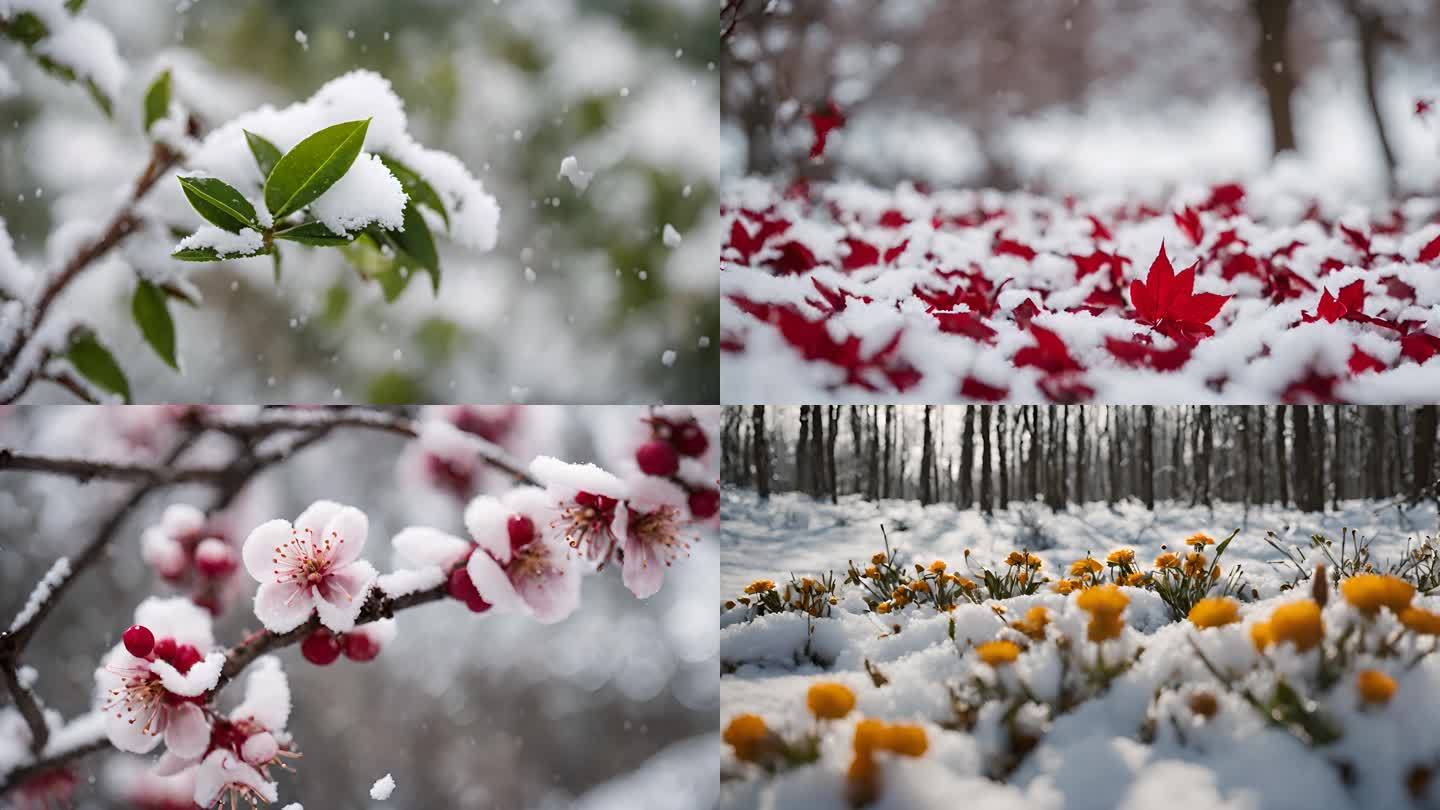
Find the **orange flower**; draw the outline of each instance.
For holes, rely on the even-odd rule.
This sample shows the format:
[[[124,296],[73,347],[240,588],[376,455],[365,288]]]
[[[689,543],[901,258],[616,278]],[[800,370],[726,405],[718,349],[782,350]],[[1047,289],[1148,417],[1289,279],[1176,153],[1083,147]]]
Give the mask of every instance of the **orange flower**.
[[[1225,626],[1239,621],[1238,604],[1235,600],[1227,597],[1204,598],[1195,603],[1188,615],[1190,622],[1199,628],[1213,628]]]
[[[745,593],[750,594],[757,594],[774,590],[775,586],[773,580],[756,580],[745,589]]]
[[[1120,615],[1096,614],[1092,618],[1087,627],[1087,637],[1090,641],[1099,643],[1117,638],[1122,634],[1125,624]]]
[[[1184,543],[1198,549],[1202,548],[1207,545],[1211,545],[1215,544],[1215,540],[1206,534],[1197,532],[1186,539]]]
[[[1363,700],[1371,704],[1384,704],[1389,702],[1397,689],[1397,685],[1394,679],[1381,671],[1367,669],[1359,672],[1357,678],[1357,688]]]
[[[752,714],[741,714],[734,717],[723,731],[722,740],[733,748],[737,759],[748,762],[754,762],[758,760],[770,738],[770,733],[764,721],[760,716]]]
[[[1173,552],[1164,552],[1157,557],[1154,562],[1155,569],[1174,569],[1180,567],[1179,557]]]
[[[936,574],[943,573],[946,569],[946,563],[941,560],[936,560],[929,566],[929,571]]]
[[[1015,629],[1034,640],[1042,640],[1049,620],[1048,610],[1043,606],[1037,605],[1029,609],[1022,620],[1018,620],[1010,625]]]
[[[1421,635],[1440,635],[1440,614],[1418,607],[1411,606],[1401,610],[1399,618],[1402,624],[1411,631]]]
[[[1025,565],[1030,568],[1037,569],[1043,566],[1043,559],[1032,553],[1027,553],[1025,556]]]
[[[1012,641],[1004,640],[994,640],[977,645],[975,649],[982,662],[992,667],[997,667],[1013,663],[1021,652],[1020,647]]]
[[[1077,588],[1075,582],[1071,580],[1062,578],[1056,581],[1055,588],[1056,592],[1063,595],[1067,595]]]
[[[1414,586],[1401,578],[1389,575],[1371,574],[1360,574],[1341,581],[1339,586],[1343,597],[1350,604],[1371,617],[1382,607],[1388,608],[1397,615],[1411,604],[1415,591]]]
[[[892,604],[887,601],[886,602],[882,602],[876,605],[874,609],[876,613],[887,614],[892,611]]]
[[[889,747],[889,737],[890,727],[882,721],[871,718],[864,718],[857,722],[854,733],[853,744],[854,751],[858,755],[866,755]]]
[[[1008,566],[1025,566],[1027,563],[1027,553],[1019,551],[1012,551],[1005,559],[1004,563]]]
[[[888,737],[889,749],[897,754],[913,757],[919,757],[925,754],[928,748],[928,740],[923,727],[913,724],[895,724],[890,727]]]
[[[878,552],[872,556],[872,563],[876,565],[882,564],[886,562],[887,558],[886,554],[883,552]]]
[[[1249,632],[1252,643],[1258,651],[1262,651],[1275,641],[1268,622],[1255,622],[1250,627]]]
[[[1306,599],[1282,605],[1273,612],[1269,624],[1272,638],[1277,643],[1290,640],[1300,652],[1307,651],[1318,645],[1323,638],[1324,628],[1320,607],[1316,602]]]
[[[1135,550],[1128,548],[1122,548],[1111,551],[1106,558],[1107,563],[1114,565],[1124,565],[1133,564],[1135,560]]]
[[[1096,574],[1103,570],[1103,566],[1095,559],[1087,557],[1070,564],[1069,572],[1071,576],[1084,576],[1088,574]]]
[[[1204,554],[1199,552],[1193,552],[1186,555],[1183,571],[1186,576],[1195,577],[1203,576],[1207,574],[1208,562]]]
[[[819,719],[839,719],[845,717],[855,706],[855,694],[849,687],[839,683],[827,682],[813,684],[807,692],[807,705],[812,714]]]
[[[1077,598],[1076,605],[1094,616],[1118,616],[1128,605],[1129,597],[1114,584],[1105,584],[1084,589]]]

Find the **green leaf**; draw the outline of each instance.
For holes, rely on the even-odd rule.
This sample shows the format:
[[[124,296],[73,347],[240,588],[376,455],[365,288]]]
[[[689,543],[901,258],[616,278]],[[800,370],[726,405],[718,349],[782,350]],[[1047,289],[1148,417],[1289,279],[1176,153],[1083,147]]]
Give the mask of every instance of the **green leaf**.
[[[277,220],[304,207],[318,198],[345,174],[358,156],[364,141],[370,119],[332,125],[311,135],[281,157],[267,178],[264,191],[266,206]]]
[[[282,239],[312,246],[335,246],[348,244],[355,239],[354,235],[340,234],[333,232],[321,222],[315,221],[308,221],[274,233],[275,238]]]
[[[371,380],[367,389],[367,400],[371,405],[393,405],[413,403],[424,400],[424,393],[416,380],[403,372],[391,370],[381,373]]]
[[[145,122],[144,129],[148,133],[156,121],[163,119],[167,115],[171,98],[171,72],[167,69],[160,74],[151,84],[147,91],[144,101]]]
[[[217,178],[180,177],[179,181],[187,198],[198,213],[209,222],[225,230],[236,233],[245,228],[259,229],[254,208],[240,192]]]
[[[86,0],[66,0],[65,5],[66,10],[73,15],[79,13],[85,4]]]
[[[244,254],[233,254],[221,255],[212,247],[193,247],[177,250],[171,254],[171,258],[184,261],[206,262],[248,258],[267,254],[271,252],[271,248],[264,247],[252,253]]]
[[[407,202],[404,212],[403,230],[396,232],[385,232],[392,245],[403,254],[402,261],[417,266],[430,274],[434,291],[438,292],[440,277],[439,259],[431,233],[417,206]]]
[[[8,23],[4,31],[7,37],[27,47],[32,46],[48,35],[48,28],[42,19],[32,12],[27,11],[14,16]]]
[[[174,323],[168,310],[166,296],[159,288],[147,281],[141,280],[132,299],[132,315],[146,341],[171,368],[179,371],[176,356],[176,335]]]
[[[120,396],[128,403],[131,399],[131,393],[128,381],[112,354],[97,339],[93,333],[86,331],[77,335],[72,341],[67,354],[68,359],[82,377],[101,389]]]
[[[375,281],[380,285],[386,301],[393,303],[406,288],[414,273],[411,267],[402,261],[400,255],[396,252],[385,231],[373,226],[365,231],[353,242],[340,248],[341,252],[361,277],[367,281]],[[386,245],[392,246],[392,252],[388,253],[381,248]]]
[[[280,161],[282,154],[274,144],[265,138],[247,130],[242,130],[246,137],[247,143],[260,171],[262,178],[268,179],[275,165]]]
[[[389,156],[381,156],[381,160],[401,184],[410,201],[428,207],[442,217],[447,229],[451,226],[449,218],[441,199],[433,187],[406,165]]]

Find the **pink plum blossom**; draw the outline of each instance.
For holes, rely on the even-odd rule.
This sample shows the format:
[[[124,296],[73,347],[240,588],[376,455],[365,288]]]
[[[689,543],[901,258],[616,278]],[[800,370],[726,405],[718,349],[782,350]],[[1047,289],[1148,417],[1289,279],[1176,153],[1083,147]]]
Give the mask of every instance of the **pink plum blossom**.
[[[689,553],[691,538],[682,534],[687,508],[688,493],[678,485],[666,479],[648,476],[640,476],[629,483],[630,497],[620,507],[614,528],[619,539],[623,583],[637,598],[648,598],[660,590],[666,569],[678,558]]]
[[[210,737],[210,724],[202,707],[206,694],[217,685],[225,658],[222,652],[209,652],[214,646],[209,614],[188,600],[149,598],[136,609],[136,625],[147,629],[148,649],[137,648],[135,655],[122,642],[107,655],[95,675],[99,707],[105,716],[107,738],[120,750],[135,753],[149,753],[164,739],[167,749],[179,756],[193,756],[203,753]]]
[[[581,553],[598,568],[602,568],[613,558],[618,541],[614,525],[620,503],[626,496],[626,486],[617,476],[595,465],[568,463],[549,456],[539,456],[531,463],[530,472],[546,489],[553,507],[559,510],[558,517],[550,522],[550,530],[559,536],[573,550]]]
[[[322,624],[340,633],[352,629],[377,573],[372,565],[360,557],[368,532],[368,521],[363,511],[322,499],[313,504],[292,523],[278,519],[263,524],[251,532],[241,552],[248,572],[261,583],[255,598],[255,614],[270,632],[283,633],[302,625],[317,610]]]

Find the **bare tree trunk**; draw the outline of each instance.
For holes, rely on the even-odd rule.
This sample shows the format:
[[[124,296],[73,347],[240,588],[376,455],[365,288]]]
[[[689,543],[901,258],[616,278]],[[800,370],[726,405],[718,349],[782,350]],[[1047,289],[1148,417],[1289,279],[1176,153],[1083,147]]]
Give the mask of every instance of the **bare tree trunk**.
[[[1311,479],[1312,493],[1311,499],[1316,511],[1324,511],[1326,499],[1325,492],[1328,479],[1326,475],[1327,435],[1323,405],[1310,406],[1312,410],[1312,444],[1315,456]]]
[[[1289,482],[1293,464],[1287,461],[1286,448],[1286,436],[1285,405],[1276,405],[1275,410],[1275,463],[1276,479],[1279,489],[1279,504],[1283,507],[1289,504],[1290,500]]]
[[[1252,0],[1251,7],[1259,26],[1259,38],[1257,50],[1257,77],[1267,97],[1271,127],[1273,154],[1297,149],[1291,102],[1296,83],[1293,64],[1289,57],[1288,38],[1291,4],[1291,0]]]
[[[865,457],[865,448],[862,425],[861,406],[852,405],[849,410],[850,424],[852,437],[854,466],[852,491],[858,494],[862,492],[862,461]]]
[[[755,405],[752,409],[752,423],[755,477],[754,482],[757,494],[761,500],[767,500],[769,496],[769,488],[770,478],[764,409],[763,405]]]
[[[825,444],[825,469],[829,495],[832,503],[838,503],[838,487],[835,454],[836,441],[839,430],[839,422],[840,406],[829,406],[828,431]]]
[[[1332,504],[1332,509],[1338,512],[1340,500],[1344,497],[1344,479],[1346,455],[1344,451],[1344,429],[1342,425],[1343,408],[1338,406],[1331,406],[1331,424],[1333,439],[1333,449],[1331,459],[1331,477],[1333,481]]]
[[[1413,458],[1414,462],[1411,486],[1411,501],[1417,501],[1435,494],[1432,490],[1434,480],[1433,473],[1437,432],[1437,405],[1427,405],[1419,407],[1414,422],[1414,449]]]
[[[931,425],[932,406],[926,404],[923,408],[923,425],[922,452],[919,483],[920,487],[919,496],[922,505],[933,503],[933,498],[931,474],[933,457],[933,437]]]
[[[1316,511],[1313,499],[1314,490],[1311,484],[1314,458],[1314,452],[1311,446],[1309,407],[1302,405],[1291,406],[1291,418],[1294,440],[1291,467],[1295,471],[1294,480],[1297,506],[1305,511]]]
[[[1010,499],[1009,480],[1009,472],[1007,458],[1007,444],[1009,433],[1006,406],[1001,405],[997,407],[998,450],[999,506],[1002,509],[1008,509]]]
[[[1033,406],[1023,406],[1027,415],[1026,427],[1027,431],[1027,454],[1026,458],[1028,485],[1027,499],[1033,500],[1040,493],[1039,478],[1039,407]]]
[[[1211,485],[1211,470],[1213,454],[1213,414],[1210,405],[1199,406],[1197,425],[1198,443],[1196,457],[1194,461],[1197,480],[1196,492],[1192,502],[1202,504],[1208,508],[1212,506]]]
[[[1360,52],[1362,72],[1368,107],[1386,169],[1386,182],[1393,195],[1396,184],[1395,170],[1397,163],[1388,135],[1378,98],[1378,63],[1384,41],[1392,36],[1386,28],[1383,17],[1374,7],[1359,0],[1346,0],[1346,7],[1354,25]]]
[[[1106,406],[1106,431],[1109,435],[1108,465],[1109,469],[1109,504],[1113,506],[1122,498],[1122,491],[1120,467],[1119,410],[1117,406]]]
[[[1143,407],[1144,420],[1142,437],[1141,490],[1142,498],[1147,508],[1153,511],[1155,504],[1154,475],[1154,406],[1147,405]]]
[[[880,428],[879,417],[880,405],[870,406],[869,420],[870,424],[870,446],[869,455],[867,495],[870,500],[874,501],[879,499],[881,490],[880,459]]]
[[[1367,447],[1369,451],[1366,463],[1368,484],[1365,495],[1377,499],[1395,494],[1389,488],[1386,479],[1386,466],[1384,462],[1386,455],[1386,440],[1385,413],[1383,407],[1374,406],[1363,408],[1366,418]]]
[[[795,452],[795,490],[811,493],[809,464],[810,458],[809,447],[811,432],[810,405],[800,405],[799,420],[800,427]]]
[[[1078,419],[1076,439],[1075,466],[1075,493],[1074,497],[1077,504],[1084,504],[1086,496],[1086,477],[1087,473],[1086,458],[1086,429],[1085,406],[1077,406]]]
[[[993,515],[991,468],[991,438],[990,427],[992,406],[980,406],[981,413],[982,458],[981,467],[980,506],[985,515]]]
[[[885,413],[883,467],[881,481],[881,498],[889,498],[892,493],[892,481],[891,474],[894,443],[895,405],[885,405]]]
[[[975,504],[974,493],[974,430],[975,412],[978,406],[972,406],[966,405],[961,440],[960,477],[960,491],[958,505],[964,508],[970,508]]]

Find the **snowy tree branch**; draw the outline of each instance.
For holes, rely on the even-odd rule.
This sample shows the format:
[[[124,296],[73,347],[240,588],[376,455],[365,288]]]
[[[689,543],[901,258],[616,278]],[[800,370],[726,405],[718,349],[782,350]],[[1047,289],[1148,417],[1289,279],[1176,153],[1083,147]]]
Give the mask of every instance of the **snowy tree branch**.
[[[127,203],[113,217],[100,235],[81,247],[41,289],[26,316],[25,325],[0,360],[0,402],[13,402],[26,392],[36,380],[43,379],[55,382],[77,393],[85,388],[68,376],[47,374],[42,370],[54,355],[48,348],[29,369],[18,368],[24,351],[39,334],[46,318],[56,300],[83,272],[109,253],[139,228],[143,221],[137,209],[138,204],[162,177],[179,163],[181,156],[169,147],[157,143],[152,148],[150,159],[137,180]],[[192,115],[187,122],[187,130],[192,136],[200,132],[200,120]]]

